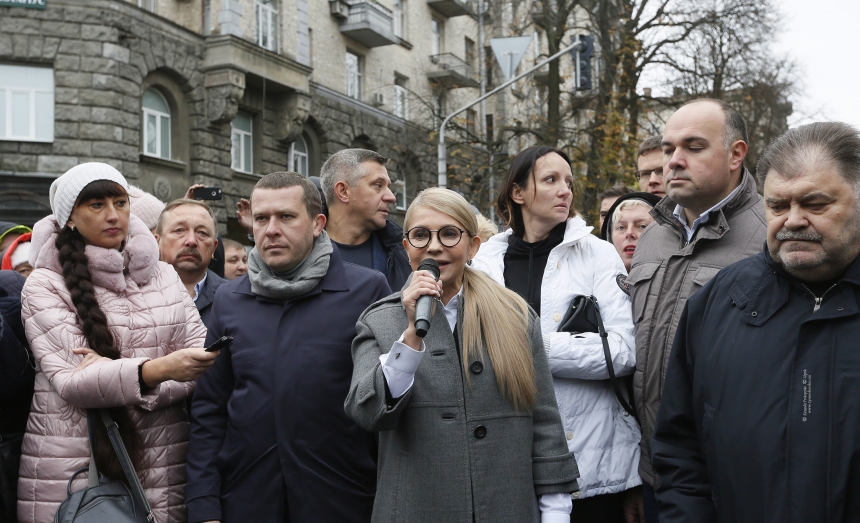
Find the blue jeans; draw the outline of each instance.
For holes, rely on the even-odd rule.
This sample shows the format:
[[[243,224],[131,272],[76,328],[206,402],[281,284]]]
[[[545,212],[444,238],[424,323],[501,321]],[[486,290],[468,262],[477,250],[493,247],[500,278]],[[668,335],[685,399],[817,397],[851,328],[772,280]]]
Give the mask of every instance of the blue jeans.
[[[655,495],[654,489],[648,484],[643,482],[643,504],[645,515],[645,523],[659,523],[659,503]]]

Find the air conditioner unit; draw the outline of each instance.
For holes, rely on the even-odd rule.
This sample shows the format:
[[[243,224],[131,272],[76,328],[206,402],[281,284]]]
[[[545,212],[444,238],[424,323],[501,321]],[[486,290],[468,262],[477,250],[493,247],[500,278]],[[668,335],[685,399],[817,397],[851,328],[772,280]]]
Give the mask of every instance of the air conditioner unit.
[[[372,97],[372,105],[379,107],[385,104],[385,98],[383,93],[374,93]]]
[[[348,17],[349,13],[349,4],[342,0],[330,0],[330,12],[332,16],[339,19],[344,20]]]

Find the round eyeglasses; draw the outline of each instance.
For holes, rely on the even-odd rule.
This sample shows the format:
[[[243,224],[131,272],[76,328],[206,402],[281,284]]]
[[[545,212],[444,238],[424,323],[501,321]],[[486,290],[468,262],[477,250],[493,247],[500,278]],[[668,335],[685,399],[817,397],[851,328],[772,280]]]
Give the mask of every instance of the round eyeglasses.
[[[439,241],[443,246],[451,248],[457,245],[466,231],[452,225],[442,227],[438,230],[430,230],[422,226],[414,227],[407,231],[405,235],[407,240],[413,247],[418,249],[426,247],[431,241],[432,237],[432,233],[436,233]]]
[[[635,173],[636,178],[641,181],[643,179],[650,179],[652,173],[658,177],[658,178],[662,178],[663,174],[663,167],[661,166],[654,169],[637,171]]]

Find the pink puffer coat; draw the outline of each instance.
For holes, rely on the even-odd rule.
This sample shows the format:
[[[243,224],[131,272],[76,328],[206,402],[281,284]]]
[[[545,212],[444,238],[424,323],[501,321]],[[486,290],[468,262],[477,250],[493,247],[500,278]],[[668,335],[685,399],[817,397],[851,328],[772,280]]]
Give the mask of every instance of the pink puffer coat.
[[[193,389],[193,383],[165,382],[142,395],[137,370],[145,362],[183,348],[203,347],[206,332],[196,308],[171,265],[158,261],[158,248],[154,238],[138,218],[130,216],[129,235],[123,252],[90,246],[85,247],[98,300],[122,355],[121,359],[97,362],[78,372],[74,370],[84,357],[71,353],[74,348],[88,346],[80,328],[75,309],[61,273],[55,242],[58,230],[53,215],[39,221],[34,228],[30,260],[35,269],[26,282],[22,295],[22,316],[30,346],[38,364],[33,401],[23,445],[18,492],[18,518],[21,523],[51,523],[60,503],[66,498],[67,481],[76,470],[87,467],[90,454],[85,409],[126,405],[143,441],[142,463],[138,472],[158,523],[186,521],[184,494],[186,479],[185,467],[189,425],[185,402]],[[73,490],[86,487],[85,473],[73,485]]]

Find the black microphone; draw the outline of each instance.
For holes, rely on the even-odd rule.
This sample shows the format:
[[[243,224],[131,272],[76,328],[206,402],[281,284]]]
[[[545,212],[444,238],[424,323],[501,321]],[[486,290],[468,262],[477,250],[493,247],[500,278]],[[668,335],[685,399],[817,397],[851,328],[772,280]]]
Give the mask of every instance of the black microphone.
[[[430,295],[422,295],[417,300],[415,316],[415,326],[417,336],[421,338],[425,337],[430,327],[430,321],[433,311],[433,304],[434,298]],[[440,270],[437,262],[431,258],[427,258],[422,261],[417,270],[419,271],[424,270],[429,271],[434,278],[438,281],[440,274]]]

